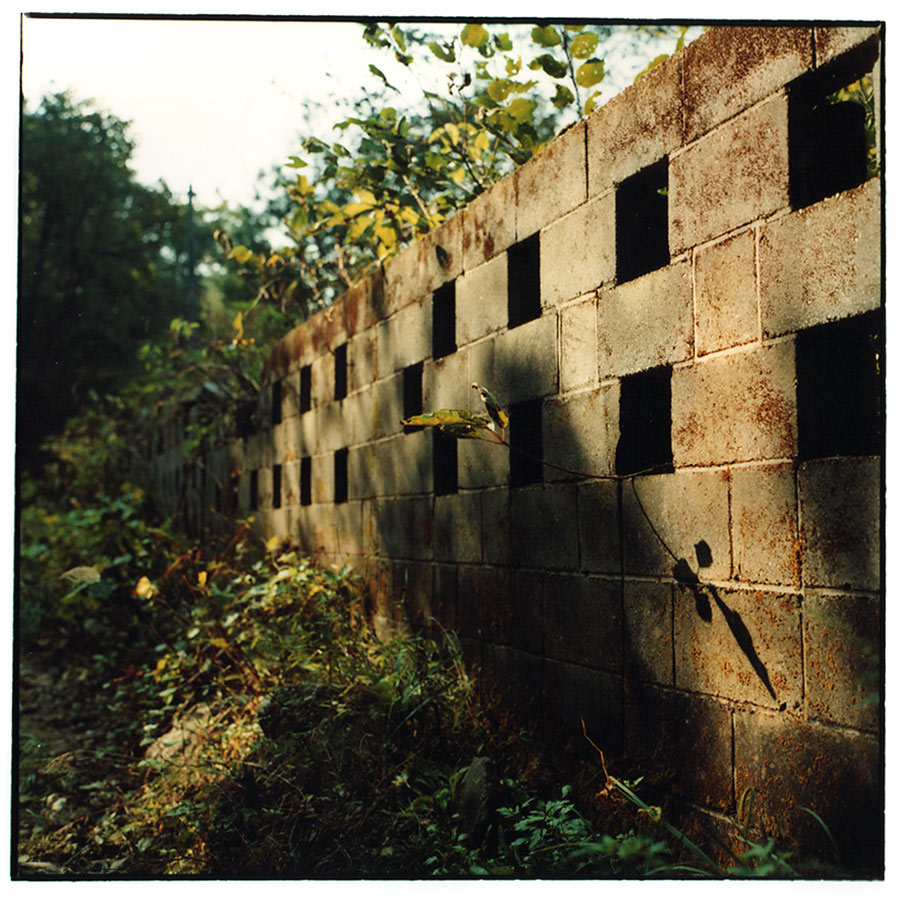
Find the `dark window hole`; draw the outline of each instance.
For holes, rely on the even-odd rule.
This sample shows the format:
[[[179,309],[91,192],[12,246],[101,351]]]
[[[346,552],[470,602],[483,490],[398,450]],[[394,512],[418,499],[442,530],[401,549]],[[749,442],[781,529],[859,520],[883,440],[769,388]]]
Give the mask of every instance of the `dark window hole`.
[[[618,283],[623,283],[669,264],[668,223],[668,158],[664,158],[624,180],[619,186],[616,193],[616,275]]]
[[[650,470],[654,472],[673,472],[671,437],[671,367],[665,366],[626,376],[620,382],[619,421],[620,435],[616,452],[616,472],[620,475],[629,475]]]
[[[299,486],[300,492],[300,506],[307,506],[311,504],[311,485],[312,481],[311,474],[311,457],[302,457],[300,463],[300,482]]]
[[[433,470],[434,490],[436,495],[446,495],[458,492],[458,443],[457,439],[441,432],[437,429],[433,429]]]
[[[348,448],[343,448],[336,451],[334,455],[334,503],[339,504],[348,501]]]
[[[258,487],[258,470],[252,470],[249,474],[249,510],[256,510],[258,507],[258,500],[259,496]]]
[[[456,337],[455,324],[456,314],[455,291],[455,282],[447,282],[433,293],[432,302],[432,352],[435,359],[454,353],[456,349]]]
[[[311,400],[311,393],[312,369],[311,365],[304,365],[300,370],[299,410],[300,414],[310,411],[312,405]]]
[[[423,362],[406,367],[403,371],[403,418],[423,414]],[[422,426],[404,426],[404,432],[409,433],[422,430]]]
[[[510,483],[514,487],[537,483],[543,480],[542,400],[539,398],[511,405],[509,409]]]
[[[282,382],[279,380],[272,383],[271,400],[271,420],[273,425],[279,425],[282,421]]]
[[[339,400],[344,399],[347,395],[347,347],[346,343],[337,347],[334,352],[334,357],[335,367],[334,371],[335,383],[335,400]]]
[[[540,272],[540,232],[510,247],[507,252],[508,296],[508,327],[513,328],[524,323],[540,317],[541,313]]]

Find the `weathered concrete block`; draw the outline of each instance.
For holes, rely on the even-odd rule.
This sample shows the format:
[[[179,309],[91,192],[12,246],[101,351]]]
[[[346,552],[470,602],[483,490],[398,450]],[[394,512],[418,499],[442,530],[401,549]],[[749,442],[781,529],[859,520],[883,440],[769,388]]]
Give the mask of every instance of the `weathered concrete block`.
[[[495,257],[516,242],[516,178],[510,174],[470,202],[462,212],[463,224],[463,270],[468,271]]]
[[[641,682],[654,683],[671,686],[674,682],[674,647],[672,619],[672,585],[655,582],[626,580],[624,584],[624,643],[626,650],[627,664]]]
[[[426,430],[413,433],[398,435],[378,444],[379,471],[383,473],[389,464],[393,470],[392,485],[396,494],[421,494],[430,493],[433,489],[432,456],[431,446],[432,437]]]
[[[333,401],[335,394],[335,361],[332,353],[315,357],[310,364],[311,368],[311,399],[312,407],[316,408],[323,404]]]
[[[385,378],[414,363],[420,362],[431,355],[431,342],[432,324],[430,294],[425,299],[409,304],[388,319],[380,321],[375,328],[376,336],[376,345],[377,373],[379,378]]]
[[[615,194],[611,191],[579,206],[569,213],[545,227],[541,233],[540,244],[541,305],[550,306],[573,299],[615,278],[616,253]]]
[[[673,254],[754,221],[788,205],[788,123],[786,95],[782,93],[740,115],[671,158],[669,168],[669,247]]]
[[[621,588],[618,579],[572,575],[549,575],[544,576],[543,597],[543,622],[544,652],[547,657],[612,672],[622,672],[622,641]]]
[[[509,627],[513,614],[513,607],[510,591],[510,569],[476,565],[460,565],[458,571],[457,623],[466,635],[507,644]]]
[[[431,607],[431,613],[436,627],[440,626],[451,631],[456,630],[456,617],[458,574],[456,565],[444,565],[436,564],[434,570],[434,589]]]
[[[581,121],[551,143],[545,149],[515,171],[513,176],[516,182],[516,228],[517,240],[524,239],[585,201],[587,196],[585,153],[585,124]]]
[[[299,472],[300,466],[299,462],[286,463],[283,467],[282,482],[282,506],[289,507],[299,505],[300,500],[299,483]]]
[[[347,381],[348,393],[352,394],[366,387],[375,381],[377,377],[376,334],[377,329],[373,327],[349,338],[347,352],[348,368]],[[296,383],[299,390],[299,376]]]
[[[732,538],[734,554],[735,578],[740,581],[799,586],[801,557],[798,524],[797,497],[794,466],[790,463],[734,468],[731,474],[731,500]]]
[[[543,456],[548,461],[591,476],[613,474],[615,466],[616,443],[618,439],[618,384],[556,399],[545,400],[543,408]],[[544,466],[544,477],[546,481],[567,480],[583,476]]]
[[[456,280],[456,345],[462,347],[490,333],[506,327],[508,318],[507,279],[507,258],[504,254],[464,273]]]
[[[509,452],[508,448],[478,440],[464,439],[457,442],[458,464],[458,486],[462,489],[491,487],[509,484]]]
[[[557,326],[555,314],[546,314],[540,318],[525,323],[512,330],[471,345],[469,349],[469,382],[487,386],[502,404],[508,405],[520,401],[556,393],[558,382],[557,359]]]
[[[336,545],[333,549],[342,556],[360,556],[363,552],[362,519],[362,501],[352,501],[333,506],[334,525],[336,538]]]
[[[808,28],[773,26],[734,26],[713,28],[686,47],[684,53],[685,141],[690,142],[709,131],[713,126],[733,116],[777,90],[784,84],[813,66],[812,30]]]
[[[389,316],[411,303],[424,300],[443,283],[456,277],[462,270],[462,215],[455,215],[429,234],[420,238],[384,263],[384,315]]]
[[[368,274],[346,291],[342,298],[342,305],[345,331],[347,335],[358,335],[369,329],[381,318],[385,315],[385,307],[383,291],[383,274],[380,267],[372,269]]]
[[[802,807],[812,808],[828,825],[840,850],[844,864],[879,864],[883,845],[883,807],[879,786],[881,766],[877,741],[872,737],[801,722],[790,716],[762,712],[736,711],[734,715],[734,736],[735,788],[738,796],[750,785],[756,789],[756,822],[769,834],[803,846],[825,860],[834,852],[823,829]]]
[[[713,698],[693,696],[651,686],[647,686],[628,699],[626,708],[629,752],[634,752],[639,761],[640,770],[650,774],[676,771],[680,789],[702,806],[728,812],[734,805],[732,765],[732,714],[725,705]]]
[[[416,626],[425,625],[429,616],[434,583],[434,567],[432,563],[412,562],[403,561],[392,564],[392,600],[405,624]]]
[[[807,711],[811,718],[853,728],[875,731],[879,726],[880,662],[881,633],[879,601],[876,597],[832,594],[819,591],[808,591],[804,598],[803,611]]]
[[[282,385],[282,415],[284,421],[295,417],[299,414],[299,373],[295,371],[284,376],[281,381]]]
[[[468,378],[468,357],[465,348],[437,360],[426,360],[423,369],[423,402],[425,411],[433,411],[439,409],[476,409],[475,404],[480,402],[477,395],[471,388],[471,383]]]
[[[687,359],[693,354],[693,306],[690,262],[682,261],[647,274],[625,284],[601,293],[598,302],[598,358],[600,379],[612,378]]]
[[[541,654],[543,646],[542,606],[543,602],[543,574],[536,572],[531,572],[513,569],[511,573],[511,615],[506,635],[509,644],[530,653]]]
[[[880,550],[881,536],[880,513],[882,493],[879,457],[817,459],[802,464],[799,471],[800,518],[803,552],[803,585],[878,591],[880,587]]]
[[[563,392],[594,384],[598,377],[597,346],[597,297],[592,294],[587,299],[559,310],[560,332],[560,354],[559,389]]]
[[[699,249],[695,255],[695,292],[696,350],[697,356],[751,342],[759,338],[759,318],[757,298],[756,272],[755,231],[747,230],[714,245]]]
[[[705,693],[775,708],[782,703],[795,710],[800,709],[803,693],[803,669],[799,595],[759,591],[732,591],[705,585],[695,588],[677,585],[674,598],[675,686],[685,690]]]
[[[311,456],[311,499],[314,504],[332,504],[334,500],[334,453],[322,453]]]
[[[350,448],[348,452],[348,499],[357,500],[375,497],[378,491],[378,486],[376,478],[377,470],[378,444],[364,444],[360,446]]]
[[[729,476],[727,471],[683,471],[674,473],[637,477],[622,485],[623,542],[625,574],[672,576],[675,561],[666,548],[678,559],[685,559],[690,568],[703,580],[721,580],[729,578],[731,573],[728,496]]]
[[[371,538],[381,556],[402,559],[431,559],[433,554],[432,529],[432,501],[418,498],[383,498],[368,507],[372,520],[363,526],[370,528]]]
[[[481,494],[476,492],[435,497],[434,505],[434,546],[435,558],[440,561],[469,562],[478,562],[482,561],[481,539],[482,531],[481,508]]]
[[[577,488],[580,565],[583,570],[595,572],[616,573],[621,572],[621,548],[619,536],[619,515],[618,486],[615,481],[605,480],[579,484]]]
[[[401,423],[403,418],[403,381],[402,373],[381,380],[370,389],[373,393],[365,399],[370,414],[370,422],[367,432],[372,440],[401,432],[403,427]]]
[[[622,680],[620,676],[572,664],[545,659],[543,673],[543,725],[545,739],[562,743],[581,736],[583,727],[591,738],[608,754],[620,752],[623,745],[623,699]]]
[[[578,565],[578,522],[575,485],[558,484],[554,485],[538,485],[511,491],[511,517],[510,526],[514,565],[530,568],[565,569],[574,570]]]
[[[683,54],[679,53],[654,68],[613,98],[587,119],[588,194],[594,196],[603,192],[679,147],[682,142],[681,66]]]
[[[543,664],[540,656],[509,647],[485,642],[483,649],[483,668],[480,681],[482,701],[507,728],[526,728],[536,732],[540,726]]]
[[[512,558],[510,539],[510,506],[509,489],[503,488],[485,490],[481,492],[482,502],[482,550],[484,562],[489,564],[502,565],[510,565]]]
[[[881,31],[880,25],[856,27],[837,27],[817,26],[813,28],[817,66],[823,66],[842,53],[879,35]]]
[[[738,461],[785,458],[796,454],[797,424],[794,349],[793,342],[788,341],[698,361],[693,366],[674,369],[672,377],[672,448],[675,465],[712,465]]]
[[[349,445],[354,435],[354,418],[353,411],[359,409],[357,404],[346,399],[322,404],[315,410],[315,422],[314,445],[319,452],[332,451]]]
[[[858,187],[766,224],[761,229],[759,248],[761,322],[764,337],[779,335],[877,308],[881,302],[881,197],[880,180],[875,178]]]

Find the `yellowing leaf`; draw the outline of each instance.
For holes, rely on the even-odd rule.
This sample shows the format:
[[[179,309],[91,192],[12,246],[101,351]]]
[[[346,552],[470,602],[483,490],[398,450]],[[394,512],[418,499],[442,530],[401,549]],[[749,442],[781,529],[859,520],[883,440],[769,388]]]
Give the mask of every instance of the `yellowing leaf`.
[[[579,86],[587,88],[593,86],[603,80],[604,76],[604,61],[595,58],[592,58],[577,68],[576,73],[576,80]]]
[[[362,203],[365,203],[373,206],[377,204],[377,199],[373,193],[365,189],[361,189],[356,192],[356,195]]]
[[[243,336],[242,312],[238,312],[233,321],[232,326],[235,330],[235,334],[234,341],[236,342],[241,340]]]
[[[445,124],[444,128],[452,143],[454,144],[458,144],[460,140],[460,134],[459,129],[455,123],[449,122]]]
[[[252,251],[244,245],[235,246],[229,253],[228,257],[234,260],[240,264],[247,262],[253,255]]]
[[[598,44],[599,40],[599,36],[593,32],[586,32],[578,34],[573,40],[570,46],[571,55],[575,58],[580,59],[585,59],[591,56]]]
[[[134,595],[144,599],[150,599],[156,593],[156,589],[147,576],[142,576],[139,580],[134,590]]]
[[[205,586],[207,579],[207,571],[201,571],[198,575],[198,584],[201,586]]]
[[[488,41],[489,35],[485,28],[479,24],[468,24],[462,29],[461,38],[463,44],[476,48],[480,47]]]
[[[281,539],[277,536],[273,536],[266,541],[266,548],[267,552],[273,552],[279,548],[281,543]]]
[[[521,123],[527,122],[531,117],[536,105],[533,101],[523,98],[517,98],[509,103],[505,110],[518,122]]]
[[[64,572],[60,577],[74,583],[91,584],[100,581],[101,577],[94,566],[78,566]]]

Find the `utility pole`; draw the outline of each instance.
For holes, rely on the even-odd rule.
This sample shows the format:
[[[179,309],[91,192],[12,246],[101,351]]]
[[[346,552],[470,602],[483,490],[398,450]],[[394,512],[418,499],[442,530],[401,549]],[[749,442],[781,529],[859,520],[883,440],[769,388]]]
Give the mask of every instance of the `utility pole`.
[[[187,294],[185,308],[187,320],[193,322],[199,318],[195,272],[195,235],[193,205],[193,199],[195,195],[192,189],[192,185],[189,185],[188,198],[188,263]]]

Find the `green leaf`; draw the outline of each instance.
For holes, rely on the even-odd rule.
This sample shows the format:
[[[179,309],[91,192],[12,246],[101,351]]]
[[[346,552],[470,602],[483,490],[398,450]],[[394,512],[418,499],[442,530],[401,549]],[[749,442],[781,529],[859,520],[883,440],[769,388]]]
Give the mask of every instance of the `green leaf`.
[[[561,44],[561,38],[558,32],[551,26],[537,26],[532,29],[531,36],[533,41],[539,45],[545,47],[552,47]]]
[[[522,123],[529,121],[536,106],[534,101],[524,98],[517,98],[510,102],[506,108],[507,113],[514,118],[517,122]]]
[[[598,90],[589,95],[584,105],[584,111],[585,115],[589,115],[597,106],[597,101],[600,96],[601,92]]]
[[[604,79],[604,61],[596,58],[591,58],[576,69],[576,81],[580,87],[590,88]]]
[[[575,101],[575,98],[571,90],[563,84],[556,84],[556,92],[552,99],[552,103],[557,109],[561,109]]]
[[[554,78],[561,78],[566,76],[567,72],[566,64],[557,60],[549,54],[544,54],[532,61],[529,67],[533,69],[540,67],[549,75]]]
[[[444,409],[415,416],[402,420],[403,425],[430,427],[437,427],[447,434],[459,438],[479,438],[482,432],[491,430],[491,420],[485,416],[477,415],[465,410]]]
[[[302,168],[307,166],[307,163],[301,158],[295,155],[291,155],[289,158],[289,162],[284,165],[290,168]]]
[[[383,72],[376,66],[372,64],[369,64],[369,71],[383,82],[387,88],[399,93],[399,90],[389,82]]]
[[[449,43],[442,45],[435,41],[428,43],[429,48],[434,55],[443,61],[449,63],[455,62],[456,56],[452,44]]]
[[[513,49],[513,45],[508,33],[503,33],[498,35],[494,35],[494,43],[497,48],[498,49],[503,52],[508,52]]]
[[[575,37],[570,46],[570,52],[573,57],[577,59],[587,59],[595,50],[599,42],[599,36],[594,32],[584,32]]]
[[[480,24],[468,24],[462,29],[461,38],[463,44],[475,48],[479,48],[485,45],[489,39],[489,35],[486,29]]]
[[[240,264],[244,264],[253,257],[252,251],[244,245],[238,245],[232,249],[227,256]]]
[[[512,89],[512,83],[507,79],[495,78],[488,86],[487,93],[497,103],[504,103]]]

